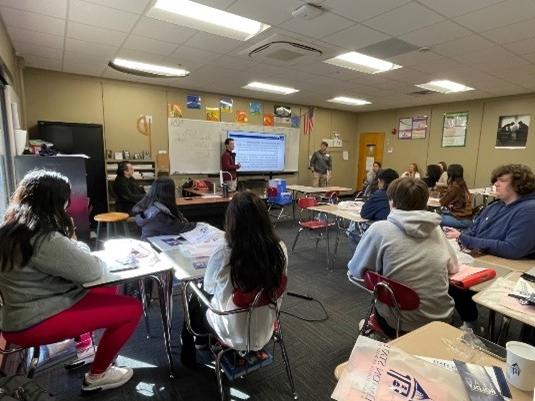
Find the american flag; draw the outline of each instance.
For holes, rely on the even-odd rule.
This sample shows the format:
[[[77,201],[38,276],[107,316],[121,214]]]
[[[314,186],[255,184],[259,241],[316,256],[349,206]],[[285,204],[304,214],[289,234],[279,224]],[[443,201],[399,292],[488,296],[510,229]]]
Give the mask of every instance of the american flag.
[[[303,125],[304,135],[310,135],[310,134],[314,127],[314,120],[315,108],[313,107],[309,107],[303,118]]]

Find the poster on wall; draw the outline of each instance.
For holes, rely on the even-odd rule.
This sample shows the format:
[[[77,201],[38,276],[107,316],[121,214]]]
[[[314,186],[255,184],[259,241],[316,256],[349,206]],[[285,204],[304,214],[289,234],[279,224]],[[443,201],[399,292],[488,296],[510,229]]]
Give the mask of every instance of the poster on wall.
[[[252,116],[259,115],[262,113],[262,103],[258,102],[251,101],[249,105],[250,113]]]
[[[247,123],[248,121],[247,111],[242,111],[238,110],[237,112],[236,110],[236,122],[241,123]]]
[[[428,117],[426,116],[419,116],[417,117],[413,117],[412,120],[412,139],[425,139],[427,135],[428,123]]]
[[[442,137],[442,147],[464,147],[466,143],[467,126],[468,118],[468,112],[454,112],[450,113],[445,113],[444,115]]]
[[[219,102],[221,111],[223,113],[232,113],[233,109],[233,99],[228,97],[223,97],[225,98],[221,98]]]
[[[220,121],[220,109],[217,107],[206,107],[206,120],[211,121]]]
[[[498,122],[496,144],[495,149],[524,149],[526,146],[528,133],[530,122],[530,115],[514,115],[512,116],[500,116]]]
[[[398,139],[411,139],[412,137],[412,119],[413,118],[410,117],[406,118],[400,118],[399,120],[398,135]]]
[[[187,95],[187,108],[190,109],[201,109],[201,104],[202,100],[200,96],[192,95]]]

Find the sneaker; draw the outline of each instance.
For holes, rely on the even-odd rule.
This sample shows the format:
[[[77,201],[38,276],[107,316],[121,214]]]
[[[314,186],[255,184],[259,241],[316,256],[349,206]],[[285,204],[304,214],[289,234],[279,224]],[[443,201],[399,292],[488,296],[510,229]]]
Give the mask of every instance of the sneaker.
[[[122,386],[130,380],[133,375],[133,371],[131,368],[111,366],[101,375],[93,375],[89,373],[86,373],[84,381],[82,385],[82,392],[93,392],[112,389]]]
[[[361,331],[364,325],[365,321],[364,319],[361,319],[358,324],[358,328],[359,332]]]
[[[94,361],[97,346],[91,346],[84,349],[77,350],[77,354],[75,359],[66,364],[65,365],[65,369],[70,370],[76,369],[91,363]]]

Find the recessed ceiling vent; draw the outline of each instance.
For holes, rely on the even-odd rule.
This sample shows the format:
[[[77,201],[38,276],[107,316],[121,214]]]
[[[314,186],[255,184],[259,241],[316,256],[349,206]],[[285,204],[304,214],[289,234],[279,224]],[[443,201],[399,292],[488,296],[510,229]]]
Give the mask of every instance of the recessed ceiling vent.
[[[432,94],[437,93],[429,90],[418,90],[420,91],[416,91],[408,93],[408,95],[415,96],[423,96]]]
[[[299,42],[290,37],[286,37],[276,34],[240,52],[243,55],[247,54],[248,56],[256,61],[268,62],[270,64],[291,65],[308,62],[322,56],[323,51],[317,48]]]

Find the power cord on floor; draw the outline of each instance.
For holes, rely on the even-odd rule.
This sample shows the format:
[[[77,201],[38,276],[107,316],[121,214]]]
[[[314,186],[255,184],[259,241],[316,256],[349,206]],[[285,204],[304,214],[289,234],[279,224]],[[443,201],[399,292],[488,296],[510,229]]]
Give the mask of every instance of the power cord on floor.
[[[312,301],[318,303],[323,311],[324,315],[323,317],[314,319],[312,318],[307,318],[287,311],[281,310],[281,313],[295,318],[303,321],[310,322],[322,322],[328,320],[329,317],[327,312],[321,301],[318,300],[308,295],[300,294],[291,292],[287,292],[286,295],[294,297],[303,299],[308,301]]]

